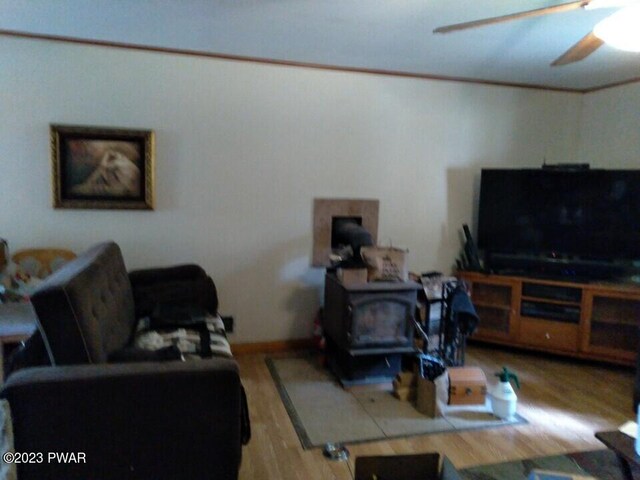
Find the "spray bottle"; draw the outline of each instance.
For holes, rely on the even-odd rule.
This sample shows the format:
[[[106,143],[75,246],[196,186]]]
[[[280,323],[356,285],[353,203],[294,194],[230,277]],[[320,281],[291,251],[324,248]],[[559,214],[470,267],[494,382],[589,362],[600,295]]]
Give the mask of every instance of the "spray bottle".
[[[490,395],[493,413],[497,417],[503,419],[510,419],[516,414],[517,397],[510,383],[510,379],[513,379],[518,389],[520,388],[518,377],[507,369],[507,367],[503,367],[503,371],[494,374],[499,377],[499,383],[491,390]]]

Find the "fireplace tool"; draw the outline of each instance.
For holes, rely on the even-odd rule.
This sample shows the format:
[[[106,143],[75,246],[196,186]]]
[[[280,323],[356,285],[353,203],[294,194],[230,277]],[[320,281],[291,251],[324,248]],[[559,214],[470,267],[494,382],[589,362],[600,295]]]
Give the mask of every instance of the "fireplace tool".
[[[429,299],[429,304],[440,303],[441,308],[437,348],[432,348],[428,333],[418,321],[414,319],[416,330],[423,339],[423,351],[419,358],[429,355],[431,359],[439,360],[448,366],[460,366],[464,364],[466,337],[475,331],[478,321],[478,317],[467,292],[467,287],[465,283],[456,279],[442,282],[442,294],[437,298]]]
[[[423,339],[424,340],[423,347],[423,352],[416,355],[418,362],[420,376],[431,381],[443,374],[446,369],[444,362],[438,357],[428,353],[429,348],[428,346],[429,340],[428,335],[424,330],[419,322],[414,319],[414,323],[416,330]]]
[[[469,296],[467,286],[463,281],[455,280],[443,284],[443,289],[441,310],[442,314],[441,318],[438,353],[441,359],[449,366],[460,366],[464,365],[466,342],[466,338],[474,332],[479,322],[479,318]]]

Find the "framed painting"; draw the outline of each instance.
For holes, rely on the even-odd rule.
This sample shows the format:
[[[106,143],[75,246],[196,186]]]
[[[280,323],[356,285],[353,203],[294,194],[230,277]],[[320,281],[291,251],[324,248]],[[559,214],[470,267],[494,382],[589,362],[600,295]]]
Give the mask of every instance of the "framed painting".
[[[55,208],[100,209],[154,209],[154,168],[155,159],[153,131],[112,128],[60,125],[50,125],[52,171],[53,203]]]

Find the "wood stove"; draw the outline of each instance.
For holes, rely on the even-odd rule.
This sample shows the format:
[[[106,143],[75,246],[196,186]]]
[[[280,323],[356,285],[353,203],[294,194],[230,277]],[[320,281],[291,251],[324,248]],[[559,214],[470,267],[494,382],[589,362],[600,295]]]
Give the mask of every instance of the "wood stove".
[[[325,276],[325,307],[323,319],[323,327],[327,341],[327,352],[329,365],[344,386],[356,384],[389,381],[400,371],[402,355],[415,352],[413,344],[414,328],[413,319],[420,285],[415,282],[373,282],[351,285],[343,285],[332,271]]]

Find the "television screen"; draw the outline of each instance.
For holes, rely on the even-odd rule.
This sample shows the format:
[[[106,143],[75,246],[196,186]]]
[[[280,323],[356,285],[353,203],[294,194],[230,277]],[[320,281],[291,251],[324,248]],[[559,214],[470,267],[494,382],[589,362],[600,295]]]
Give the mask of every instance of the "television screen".
[[[478,234],[478,247],[490,252],[544,255],[574,255],[583,258],[612,260],[629,259],[640,259],[640,170],[579,170],[575,171],[544,169],[483,169],[481,176]]]

